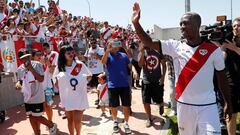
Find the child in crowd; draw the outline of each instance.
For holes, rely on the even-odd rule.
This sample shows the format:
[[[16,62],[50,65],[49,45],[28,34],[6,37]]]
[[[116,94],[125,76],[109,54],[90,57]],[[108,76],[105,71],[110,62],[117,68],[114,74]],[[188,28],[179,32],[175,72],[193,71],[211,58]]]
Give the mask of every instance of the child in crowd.
[[[102,73],[98,75],[98,81],[99,83],[97,87],[97,90],[99,94],[98,93],[99,97],[99,101],[100,99],[99,104],[99,105],[101,109],[102,113],[101,116],[105,116],[106,115],[105,112],[105,107],[108,107],[109,102],[108,91],[108,87],[106,81],[106,77],[105,73]]]

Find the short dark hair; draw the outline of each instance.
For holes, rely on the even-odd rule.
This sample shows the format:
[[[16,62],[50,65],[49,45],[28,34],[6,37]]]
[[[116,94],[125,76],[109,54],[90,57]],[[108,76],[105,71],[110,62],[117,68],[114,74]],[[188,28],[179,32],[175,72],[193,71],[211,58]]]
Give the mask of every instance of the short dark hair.
[[[187,15],[191,16],[191,19],[195,22],[196,22],[198,27],[200,28],[201,24],[201,17],[198,13],[192,12],[188,12],[183,15]]]
[[[38,53],[40,52],[41,54],[41,51],[37,49],[32,49],[32,53],[31,53],[33,57]]]
[[[46,41],[44,44],[43,42],[43,47],[50,47],[50,46]]]

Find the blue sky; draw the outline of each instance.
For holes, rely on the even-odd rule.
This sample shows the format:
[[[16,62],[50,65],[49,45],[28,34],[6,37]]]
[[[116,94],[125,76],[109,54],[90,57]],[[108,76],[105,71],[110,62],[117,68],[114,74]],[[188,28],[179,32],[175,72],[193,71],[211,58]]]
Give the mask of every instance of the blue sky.
[[[108,20],[112,24],[118,24],[121,26],[127,26],[128,23],[131,23],[132,7],[134,2],[139,2],[141,7],[142,14],[141,19],[141,23],[145,29],[152,29],[154,24],[156,24],[164,28],[171,27],[175,27],[179,26],[180,17],[184,14],[185,10],[185,0],[60,0],[60,6],[61,8],[73,13],[75,15],[88,16],[89,14],[88,6],[87,1],[89,1],[91,6],[91,15],[95,20],[99,21],[103,21]],[[231,10],[230,12],[231,7],[230,0],[191,0],[191,10],[200,14],[202,18],[202,24],[206,25],[215,23],[216,16],[221,15],[226,15],[229,20],[231,17]],[[233,4],[233,18],[240,16],[240,10],[239,6],[240,4],[240,0],[232,0]],[[41,0],[41,4],[46,4],[47,0]],[[39,0],[32,0],[36,3]],[[29,1],[25,0],[23,1]]]

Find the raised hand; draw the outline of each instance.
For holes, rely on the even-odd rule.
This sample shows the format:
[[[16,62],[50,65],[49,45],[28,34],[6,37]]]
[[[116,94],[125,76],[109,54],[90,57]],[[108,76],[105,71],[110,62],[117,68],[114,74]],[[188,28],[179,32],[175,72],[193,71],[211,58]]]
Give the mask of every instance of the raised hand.
[[[139,3],[135,2],[137,3],[134,3],[133,9],[132,22],[133,23],[138,23],[140,18],[140,8]]]

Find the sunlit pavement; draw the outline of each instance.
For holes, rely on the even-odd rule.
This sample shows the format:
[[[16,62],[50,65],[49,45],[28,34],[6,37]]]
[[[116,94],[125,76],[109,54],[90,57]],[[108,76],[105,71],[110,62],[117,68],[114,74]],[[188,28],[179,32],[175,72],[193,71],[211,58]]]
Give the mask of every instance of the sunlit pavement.
[[[133,89],[132,96],[132,107],[133,113],[129,121],[129,125],[132,131],[132,134],[141,135],[160,135],[167,134],[169,124],[167,118],[160,118],[158,108],[156,105],[152,105],[152,112],[154,120],[154,123],[152,127],[148,128],[145,127],[146,117],[144,111],[143,104],[142,106],[141,89]],[[88,97],[90,105],[90,108],[85,111],[82,123],[83,123],[81,134],[84,135],[112,135],[112,120],[110,115],[108,111],[106,113],[106,117],[101,117],[101,110],[96,108],[94,102],[96,99],[96,93],[88,93]],[[0,124],[0,135],[32,135],[33,133],[32,129],[28,120],[25,114],[24,106],[17,106],[17,107],[7,110],[6,119],[5,123]],[[57,123],[59,131],[58,130],[58,135],[68,135],[67,120],[62,118],[60,115],[64,112],[58,106],[59,101],[59,97],[55,97],[55,108],[53,108],[53,122]],[[119,107],[118,119],[119,125],[121,129],[116,135],[124,134],[123,123],[123,115]],[[45,126],[41,125],[41,132],[43,135],[47,135],[48,133]],[[168,103],[169,97],[168,90],[166,89],[164,101]],[[81,102],[80,98],[78,102]]]

